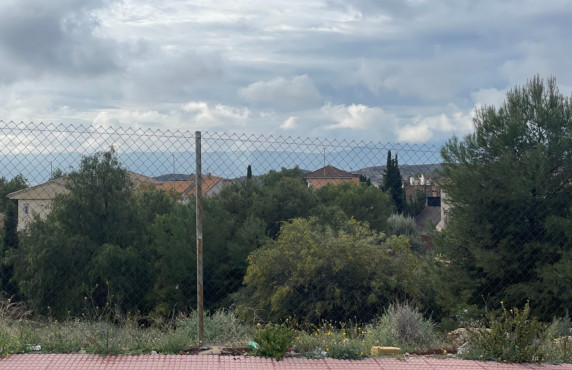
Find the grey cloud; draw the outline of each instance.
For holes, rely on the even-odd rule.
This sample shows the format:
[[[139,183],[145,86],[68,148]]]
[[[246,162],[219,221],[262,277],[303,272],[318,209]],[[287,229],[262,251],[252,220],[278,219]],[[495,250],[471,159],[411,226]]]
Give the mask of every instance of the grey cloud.
[[[239,94],[249,102],[257,106],[269,106],[289,110],[294,110],[314,107],[320,103],[322,99],[311,78],[307,75],[295,76],[290,80],[280,77],[267,81],[259,81],[251,84],[246,87],[239,90]]]
[[[17,6],[5,5],[0,7],[0,53],[10,62],[14,64],[16,70],[26,69],[27,74],[38,75],[49,73],[92,76],[120,70],[121,68],[119,55],[120,45],[112,40],[99,38],[93,34],[98,26],[98,20],[90,14],[89,10],[102,5],[102,1],[68,1],[57,2],[41,2],[29,1],[19,2]]]
[[[152,101],[156,103],[162,101],[173,102],[197,99],[201,100],[209,98],[207,94],[214,94],[221,98],[224,93],[222,88],[217,91],[215,87],[220,86],[221,80],[225,74],[225,62],[219,54],[201,54],[191,51],[171,54],[164,51],[158,51],[144,60],[131,65],[125,75],[125,92],[129,98],[141,101]]]

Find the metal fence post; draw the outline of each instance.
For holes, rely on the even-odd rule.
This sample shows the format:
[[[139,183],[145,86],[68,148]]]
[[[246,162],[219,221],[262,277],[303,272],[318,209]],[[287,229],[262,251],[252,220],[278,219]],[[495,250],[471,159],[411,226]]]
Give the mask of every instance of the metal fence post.
[[[203,225],[202,188],[201,159],[201,132],[196,130],[195,135],[196,159],[196,230],[197,252],[197,305],[198,323],[199,347],[204,346],[204,323],[203,319],[204,309],[203,280],[203,238],[202,223]]]

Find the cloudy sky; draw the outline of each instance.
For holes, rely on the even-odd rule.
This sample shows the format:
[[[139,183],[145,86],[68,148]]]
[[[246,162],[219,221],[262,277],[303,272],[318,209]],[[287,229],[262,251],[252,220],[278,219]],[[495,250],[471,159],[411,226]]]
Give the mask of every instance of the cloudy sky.
[[[6,121],[81,122],[110,126],[258,133],[289,136],[364,139],[381,142],[439,143],[452,135],[463,135],[472,129],[472,113],[476,105],[501,103],[507,89],[524,83],[534,75],[555,76],[562,93],[569,95],[572,85],[572,21],[572,7],[568,1],[356,0],[217,0],[201,1],[179,0],[1,0],[0,5],[0,119]]]

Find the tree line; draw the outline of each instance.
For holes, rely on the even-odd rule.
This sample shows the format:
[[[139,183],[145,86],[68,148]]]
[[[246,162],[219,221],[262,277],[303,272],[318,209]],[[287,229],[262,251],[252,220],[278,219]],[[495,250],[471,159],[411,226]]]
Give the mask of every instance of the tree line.
[[[412,219],[402,215],[406,209],[397,160],[389,152],[382,190],[370,185],[365,178],[359,185],[348,183],[314,189],[306,187],[304,172],[295,167],[254,177],[249,167],[245,179],[225,187],[219,195],[204,199],[204,266],[206,308],[236,307],[243,317],[280,320],[291,315],[302,320],[372,318],[394,300],[410,300],[438,320],[456,320],[467,312],[479,312],[503,300],[509,306],[521,306],[529,299],[535,314],[543,318],[565,314],[572,300],[572,101],[558,92],[554,79],[544,81],[535,76],[527,85],[508,91],[506,101],[498,108],[486,106],[476,111],[474,132],[461,139],[453,137],[443,147],[439,185],[447,195],[449,221],[444,231],[432,234],[434,247],[424,252]],[[84,157],[78,170],[68,174],[68,194],[57,197],[46,220],[36,218],[16,240],[5,222],[2,256],[2,290],[10,290],[39,314],[60,317],[115,307],[124,312],[164,316],[196,306],[195,202],[181,203],[176,194],[133,185],[112,151]],[[25,180],[20,179],[9,186],[25,187]]]

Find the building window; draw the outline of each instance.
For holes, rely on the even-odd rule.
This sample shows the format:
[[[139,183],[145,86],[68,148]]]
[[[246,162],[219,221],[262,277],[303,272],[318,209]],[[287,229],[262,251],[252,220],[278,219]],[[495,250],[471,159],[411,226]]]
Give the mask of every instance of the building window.
[[[23,210],[25,215],[29,215],[29,204],[25,203],[23,207]]]

